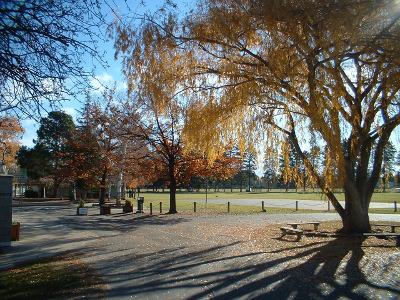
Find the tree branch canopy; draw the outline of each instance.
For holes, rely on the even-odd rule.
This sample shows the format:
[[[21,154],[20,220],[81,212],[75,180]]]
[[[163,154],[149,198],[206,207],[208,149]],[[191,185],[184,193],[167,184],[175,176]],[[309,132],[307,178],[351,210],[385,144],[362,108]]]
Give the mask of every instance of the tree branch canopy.
[[[257,0],[204,0],[197,8],[182,19],[169,12],[159,13],[156,18],[143,18],[138,30],[132,30],[129,25],[117,24],[115,34],[117,53],[131,53],[123,57],[131,74],[159,45],[167,43],[174,55],[157,57],[152,63],[162,69],[172,57],[180,60],[182,67],[174,78],[184,87],[190,86],[195,96],[191,97],[184,130],[184,138],[188,145],[206,152],[210,149],[232,140],[239,142],[249,138],[249,132],[259,132],[265,137],[283,142],[290,138],[299,146],[295,149],[302,158],[311,137],[309,131],[310,127],[318,136],[320,145],[329,149],[330,164],[326,174],[338,180],[318,180],[322,188],[341,216],[345,230],[363,232],[370,230],[368,208],[372,193],[379,177],[383,150],[397,124],[400,113],[399,107],[400,69],[400,8],[398,1],[312,0],[265,1]],[[337,202],[332,190],[338,187],[345,191],[345,208]],[[312,164],[306,163],[307,168],[316,176],[323,176],[320,170],[312,170]],[[336,186],[330,186],[329,182],[336,182]],[[128,64],[133,61],[140,64]]]
[[[34,116],[47,105],[51,107],[56,101],[64,100],[76,93],[87,85],[87,76],[91,75],[91,71],[83,65],[89,55],[95,60],[101,61],[96,49],[97,42],[100,37],[99,29],[104,22],[100,12],[100,2],[87,0],[80,1],[62,0],[36,0],[22,1],[6,0],[0,2],[0,113],[14,113],[26,116]]]

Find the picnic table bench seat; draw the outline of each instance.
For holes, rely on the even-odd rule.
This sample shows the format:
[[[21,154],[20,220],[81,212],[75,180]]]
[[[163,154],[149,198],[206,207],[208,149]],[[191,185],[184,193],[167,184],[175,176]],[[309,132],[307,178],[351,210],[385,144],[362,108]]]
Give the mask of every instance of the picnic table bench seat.
[[[293,229],[297,229],[299,227],[297,226],[306,225],[314,225],[314,230],[317,231],[319,226],[320,222],[303,222],[299,223],[288,223],[289,226],[292,226]]]
[[[280,229],[282,232],[282,237],[286,235],[295,235],[297,236],[297,240],[300,240],[301,236],[303,233],[303,231],[299,229],[288,227],[281,227]]]
[[[372,227],[391,227],[391,233],[395,233],[395,229],[398,227],[400,227],[400,224],[371,224]]]
[[[372,232],[370,233],[363,233],[362,235],[366,237],[368,237],[373,236],[378,238],[382,238],[386,239],[387,238],[392,237],[396,239],[396,246],[400,246],[400,233],[386,233],[380,232],[382,233],[376,233]]]

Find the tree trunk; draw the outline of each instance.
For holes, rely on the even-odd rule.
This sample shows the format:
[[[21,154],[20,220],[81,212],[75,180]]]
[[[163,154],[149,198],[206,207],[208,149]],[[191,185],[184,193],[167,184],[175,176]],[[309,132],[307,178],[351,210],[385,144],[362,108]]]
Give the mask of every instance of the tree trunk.
[[[386,191],[386,174],[383,174],[382,179],[382,185],[383,187],[382,192],[385,193]]]
[[[175,175],[175,161],[172,159],[170,159],[169,164],[169,171],[170,191],[170,205],[169,214],[172,214],[177,213],[176,202],[176,191],[177,185]]]
[[[170,206],[169,213],[172,214],[177,213],[176,202],[176,183],[175,179],[174,179],[170,181]]]
[[[363,233],[370,232],[371,230],[370,222],[368,212],[368,203],[369,203],[368,199],[362,199],[356,195],[352,195],[348,192],[345,193],[346,201],[345,211],[343,216],[341,216],[343,224],[343,231],[347,233]]]

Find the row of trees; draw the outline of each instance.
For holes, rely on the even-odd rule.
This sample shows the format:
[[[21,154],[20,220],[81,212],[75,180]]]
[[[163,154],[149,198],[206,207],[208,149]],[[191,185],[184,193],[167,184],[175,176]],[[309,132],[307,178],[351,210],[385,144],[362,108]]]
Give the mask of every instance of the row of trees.
[[[237,178],[242,186],[245,178],[254,177],[255,162],[254,155],[246,154],[243,159],[237,147],[228,147],[211,160],[195,151],[187,150],[182,142],[183,112],[175,106],[168,110],[161,112],[150,102],[137,98],[123,101],[112,89],[104,92],[103,97],[95,100],[88,98],[76,125],[70,115],[59,111],[50,112],[48,116],[41,119],[34,148],[21,147],[17,157],[18,164],[27,169],[28,177],[50,183],[53,187],[53,195],[57,195],[60,184],[69,184],[79,189],[91,187],[100,187],[99,201],[103,205],[110,182],[116,183],[120,192],[126,187],[133,188],[146,185],[159,185],[170,188],[170,213],[176,212],[176,187],[195,185],[196,178],[204,183],[219,182]]]
[[[257,142],[256,134],[267,140],[271,153],[280,149],[286,158],[292,147],[301,160],[308,175],[322,190],[342,218],[344,232],[366,232],[370,230],[368,210],[373,192],[381,177],[385,148],[392,134],[400,123],[399,101],[400,79],[400,21],[398,1],[314,0],[281,1],[269,0],[224,1],[206,0],[185,15],[175,13],[173,6],[169,0],[160,12],[138,18],[119,18],[110,31],[115,41],[116,57],[122,57],[124,74],[128,84],[128,99],[121,115],[129,116],[130,124],[141,124],[132,129],[127,126],[125,136],[147,136],[145,144],[151,154],[157,148],[173,188],[188,161],[195,162],[199,157],[211,162],[223,158],[233,141],[241,148],[250,135]],[[95,14],[72,1],[36,1],[24,2],[6,1],[1,10],[2,29],[1,34],[6,45],[2,48],[0,111],[37,109],[49,95],[62,97],[66,91],[62,83],[85,74],[77,66],[83,55],[74,49],[90,52],[90,43],[78,39],[90,35]],[[320,149],[326,149],[325,171],[317,168],[307,152],[314,136]],[[345,207],[339,203],[332,190],[338,185],[345,191]],[[81,1],[85,4],[92,6],[93,1]],[[141,118],[147,114],[153,118]]]
[[[262,178],[268,189],[273,188],[296,189],[313,189],[318,188],[317,182],[309,173],[303,161],[289,143],[281,151],[277,151],[271,155],[271,153],[267,153],[264,162],[264,173]],[[398,181],[399,175],[398,170],[400,166],[400,153],[397,152],[392,142],[389,141],[384,150],[382,162],[382,168],[380,184],[375,187],[380,188],[385,192],[387,187],[395,185]],[[330,158],[328,157],[329,151],[325,146],[322,150],[319,146],[313,145],[308,151],[304,151],[305,156],[308,158],[315,170],[329,180],[331,187],[341,189],[340,182],[331,165]],[[369,165],[369,172],[372,172],[372,165]]]
[[[249,137],[249,132],[257,132],[270,141],[271,151],[291,146],[303,162],[307,172],[321,189],[341,217],[344,232],[370,232],[368,210],[372,195],[381,175],[384,150],[394,130],[400,123],[399,103],[400,77],[400,22],[398,2],[393,0],[381,1],[312,1],[308,0],[294,1],[222,1],[206,0],[186,15],[174,14],[174,8],[165,9],[154,15],[145,16],[136,22],[120,20],[114,27],[116,55],[122,57],[129,89],[131,93],[139,86],[161,109],[169,106],[173,98],[185,95],[188,106],[184,132],[187,145],[211,156],[232,140],[240,141]],[[311,131],[323,149],[327,149],[326,172],[320,172],[305,153],[312,137]],[[334,177],[345,192],[345,205],[340,204],[333,191],[336,185]]]

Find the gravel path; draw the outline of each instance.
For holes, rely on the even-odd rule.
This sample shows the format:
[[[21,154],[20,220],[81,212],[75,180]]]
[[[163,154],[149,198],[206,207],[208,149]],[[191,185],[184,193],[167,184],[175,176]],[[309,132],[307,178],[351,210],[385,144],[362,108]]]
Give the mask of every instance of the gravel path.
[[[9,252],[0,255],[0,269],[5,269],[17,263],[42,257],[71,253],[97,269],[108,284],[108,299],[205,299],[209,298],[230,299],[234,298],[243,299],[255,298],[284,299],[356,298],[383,299],[400,297],[400,259],[399,248],[394,247],[393,241],[374,240],[374,245],[366,248],[340,240],[330,239],[321,241],[305,238],[299,242],[284,242],[278,239],[280,223],[296,221],[328,221],[340,219],[336,213],[297,214],[207,215],[168,215],[142,216],[118,213],[115,209],[112,216],[98,216],[96,210],[90,210],[90,216],[75,216],[75,207],[14,207],[14,220],[22,222],[21,241],[13,244]],[[371,215],[371,221],[400,221],[400,215],[389,215]]]

